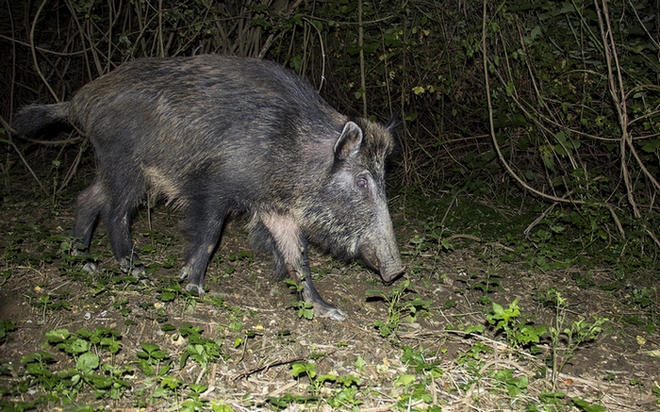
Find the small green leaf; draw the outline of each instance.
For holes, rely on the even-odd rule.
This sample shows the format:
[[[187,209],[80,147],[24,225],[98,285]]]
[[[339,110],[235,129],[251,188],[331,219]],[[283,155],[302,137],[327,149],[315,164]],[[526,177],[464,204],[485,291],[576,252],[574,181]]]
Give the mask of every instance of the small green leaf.
[[[466,327],[464,332],[467,334],[472,333],[483,333],[483,325],[470,325]]]
[[[607,409],[599,405],[595,405],[583,400],[579,398],[573,397],[575,398],[571,398],[571,402],[586,412],[605,412],[608,410]]]
[[[308,363],[303,363],[297,362],[292,364],[292,374],[294,377],[298,377],[302,374],[306,374],[308,377],[313,378],[316,376],[316,369],[314,364]]]
[[[70,332],[66,329],[58,329],[46,333],[46,338],[49,343],[54,344],[58,343],[63,342],[71,336]]]
[[[191,383],[192,384],[188,384],[188,387],[194,392],[198,394],[200,394],[204,392],[208,389],[208,386],[207,385]]]
[[[89,377],[89,378],[92,383],[96,389],[108,389],[112,386],[114,382],[112,377],[107,377],[99,375],[93,375]]]
[[[404,375],[400,375],[394,383],[395,386],[407,386],[414,382],[415,380],[415,375],[409,374],[402,374]]]
[[[98,368],[100,363],[97,355],[91,352],[86,352],[81,355],[78,359],[76,364],[76,368],[81,371],[85,373],[89,373],[93,370]]]
[[[148,354],[150,354],[154,351],[158,350],[159,346],[153,343],[141,343],[140,345],[143,350]]]
[[[354,363],[354,365],[358,370],[362,370],[366,365],[366,361],[360,356],[359,355],[357,359]]]

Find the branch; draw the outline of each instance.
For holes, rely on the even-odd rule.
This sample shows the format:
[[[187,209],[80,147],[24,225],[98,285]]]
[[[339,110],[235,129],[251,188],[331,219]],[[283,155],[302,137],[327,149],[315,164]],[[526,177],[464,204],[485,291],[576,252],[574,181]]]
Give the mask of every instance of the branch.
[[[509,174],[522,186],[529,191],[543,198],[561,203],[574,204],[584,204],[584,201],[557,197],[540,191],[533,188],[524,182],[515,172],[511,167],[503,155],[496,138],[494,127],[493,111],[489,81],[488,66],[489,61],[487,56],[486,25],[486,19],[487,1],[484,0],[483,8],[482,29],[482,40],[483,66],[488,109],[489,129],[493,144],[499,159]]]

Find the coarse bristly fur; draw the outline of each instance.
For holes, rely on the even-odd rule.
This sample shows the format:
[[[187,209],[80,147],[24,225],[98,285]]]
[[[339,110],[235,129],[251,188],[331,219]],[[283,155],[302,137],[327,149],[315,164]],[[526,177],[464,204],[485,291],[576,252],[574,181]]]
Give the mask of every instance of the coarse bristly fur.
[[[87,251],[98,217],[106,226],[114,254],[124,270],[143,275],[144,267],[130,265],[136,259],[130,234],[130,217],[147,190],[158,192],[167,202],[186,209],[185,226],[190,237],[181,277],[188,277],[188,290],[204,294],[203,281],[209,259],[218,242],[225,219],[230,212],[249,212],[253,216],[249,225],[255,246],[272,255],[276,277],[292,276],[303,283],[303,298],[314,303],[315,314],[341,320],[347,315],[322,299],[312,283],[307,254],[308,241],[343,259],[360,258],[379,272],[384,280],[391,281],[403,271],[385,196],[385,160],[395,144],[389,129],[362,118],[351,120],[332,109],[308,83],[292,72],[265,60],[211,55],[182,58],[149,58],[132,61],[84,86],[70,101],[60,104],[27,106],[14,118],[13,126],[20,134],[33,135],[48,124],[59,122],[74,124],[86,133],[94,148],[98,167],[95,181],[79,194],[73,234]]]

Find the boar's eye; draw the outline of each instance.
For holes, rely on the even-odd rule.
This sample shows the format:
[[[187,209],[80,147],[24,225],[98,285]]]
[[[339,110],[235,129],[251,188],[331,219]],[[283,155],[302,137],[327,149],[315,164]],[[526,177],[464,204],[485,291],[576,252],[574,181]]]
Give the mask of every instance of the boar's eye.
[[[366,178],[362,176],[358,176],[360,177],[357,177],[356,182],[357,186],[362,189],[367,189],[368,187],[368,182]]]

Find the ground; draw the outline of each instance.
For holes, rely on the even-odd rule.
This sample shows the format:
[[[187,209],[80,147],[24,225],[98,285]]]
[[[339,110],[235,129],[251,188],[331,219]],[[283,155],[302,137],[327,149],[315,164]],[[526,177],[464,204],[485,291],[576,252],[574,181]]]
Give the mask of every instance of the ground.
[[[184,293],[178,280],[185,241],[180,224],[182,213],[156,202],[150,209],[143,205],[132,224],[136,246],[151,272],[146,283],[121,274],[111,256],[104,228],[100,225],[93,240],[93,256],[104,272],[90,276],[80,269],[82,261],[68,255],[68,234],[73,222],[75,186],[53,196],[44,196],[27,176],[6,182],[0,213],[2,280],[0,287],[0,320],[4,320],[0,343],[0,384],[3,410],[78,408],[121,410],[351,410],[572,410],[647,411],[660,410],[660,346],[657,275],[652,268],[624,274],[610,267],[574,267],[542,271],[522,259],[510,259],[511,243],[479,237],[470,223],[453,219],[449,205],[437,213],[451,217],[453,236],[444,236],[444,243],[430,236],[429,213],[412,208],[405,196],[394,196],[390,205],[408,274],[388,285],[358,262],[342,263],[313,249],[310,258],[322,296],[349,314],[344,322],[300,316],[296,293],[286,283],[272,280],[268,258],[251,253],[244,217],[236,216],[228,223],[206,277],[207,296],[201,298]],[[551,336],[529,327],[557,327],[574,331],[552,340]],[[557,309],[556,291],[565,301]],[[492,303],[502,306],[499,319]],[[83,349],[74,350],[74,338]]]

